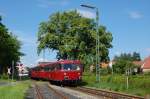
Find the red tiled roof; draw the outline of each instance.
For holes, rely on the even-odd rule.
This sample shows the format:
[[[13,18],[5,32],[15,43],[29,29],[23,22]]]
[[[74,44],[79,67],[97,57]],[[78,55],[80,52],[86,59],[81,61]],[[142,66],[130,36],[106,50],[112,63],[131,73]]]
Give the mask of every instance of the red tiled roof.
[[[150,69],[150,56],[146,58],[145,57],[143,64],[141,68],[146,69]]]
[[[141,66],[143,65],[143,61],[133,61],[133,64]]]
[[[102,69],[103,68],[107,68],[109,65],[109,63],[103,62],[101,64]]]

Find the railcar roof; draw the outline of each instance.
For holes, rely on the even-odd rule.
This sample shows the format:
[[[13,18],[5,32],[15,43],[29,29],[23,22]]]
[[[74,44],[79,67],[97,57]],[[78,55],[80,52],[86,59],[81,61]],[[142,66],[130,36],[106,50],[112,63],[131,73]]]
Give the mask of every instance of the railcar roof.
[[[71,63],[75,64],[79,64],[82,63],[78,60],[59,60],[61,61],[57,61],[61,64],[67,64]]]
[[[38,66],[42,67],[53,64],[72,64],[70,63],[75,64],[80,64],[81,63],[80,60],[58,60],[60,61],[52,62],[42,63],[38,65]]]

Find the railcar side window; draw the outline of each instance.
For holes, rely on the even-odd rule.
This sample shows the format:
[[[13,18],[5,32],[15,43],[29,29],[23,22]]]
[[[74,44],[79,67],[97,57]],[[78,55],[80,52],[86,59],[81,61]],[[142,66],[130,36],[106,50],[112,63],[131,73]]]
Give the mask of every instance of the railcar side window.
[[[38,66],[37,71],[40,71],[40,68]]]
[[[41,66],[40,71],[44,71],[44,68],[42,67]]]
[[[48,67],[48,71],[51,71],[52,70],[51,67]]]
[[[76,64],[64,64],[62,65],[64,70],[80,70],[80,65]]]
[[[57,64],[56,67],[57,70],[61,70],[61,65],[59,64]]]
[[[51,67],[51,71],[54,71],[55,68],[53,64]]]
[[[44,67],[44,71],[49,71],[49,67]]]
[[[40,71],[40,68],[38,67],[34,69],[36,70],[34,71]]]

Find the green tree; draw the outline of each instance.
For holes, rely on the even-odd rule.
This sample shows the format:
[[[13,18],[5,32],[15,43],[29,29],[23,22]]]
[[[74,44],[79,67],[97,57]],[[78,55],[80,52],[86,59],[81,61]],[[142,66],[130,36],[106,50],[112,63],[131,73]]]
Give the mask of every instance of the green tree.
[[[140,53],[134,52],[133,53],[133,60],[136,61],[141,61]]]
[[[116,56],[114,57],[114,61],[120,60],[120,59],[132,61],[140,61],[141,59],[140,54],[136,52],[132,52],[134,53],[121,53],[121,55],[120,56]]]
[[[17,61],[19,60],[21,55],[22,55],[24,54],[20,52],[20,49],[21,45],[20,41],[17,40],[17,37],[12,34],[13,33],[8,32],[8,30],[5,25],[3,25],[1,21],[1,16],[0,18],[0,73],[6,72],[7,67],[12,65],[12,61],[16,62]]]
[[[115,64],[113,65],[113,69],[115,73],[125,74],[123,73],[125,73],[127,69],[131,69],[132,72],[133,70],[134,69],[136,65],[132,63],[132,61],[120,59],[121,60],[117,60]]]
[[[135,52],[133,54],[129,53],[123,53],[119,56],[115,56],[114,59],[115,63],[113,67],[114,71],[117,73],[125,73],[126,70],[129,69],[132,71],[136,66],[137,65],[133,64],[133,61],[139,61],[140,59],[140,54]]]
[[[114,57],[114,61],[117,61],[121,59],[124,60],[128,60],[129,61],[133,60],[133,58],[131,54],[132,53],[121,53],[120,56],[116,56]]]
[[[38,53],[42,52],[40,51],[46,48],[49,48],[53,50],[57,50],[58,51],[57,56],[57,58],[66,59],[78,59],[86,63],[91,62],[89,61],[93,62],[89,59],[95,59],[95,51],[96,45],[95,47],[96,41],[96,22],[92,19],[87,18],[83,17],[75,10],[76,11],[61,12],[63,13],[58,12],[53,14],[49,17],[49,20],[40,24],[38,34],[38,42],[39,40],[38,49]],[[108,53],[109,55],[109,51],[108,49],[112,47],[111,43],[112,41],[112,34],[105,29],[107,28],[103,26],[99,26],[98,33],[99,31],[100,39],[100,53],[99,57],[101,57],[101,61],[105,61],[109,60]]]

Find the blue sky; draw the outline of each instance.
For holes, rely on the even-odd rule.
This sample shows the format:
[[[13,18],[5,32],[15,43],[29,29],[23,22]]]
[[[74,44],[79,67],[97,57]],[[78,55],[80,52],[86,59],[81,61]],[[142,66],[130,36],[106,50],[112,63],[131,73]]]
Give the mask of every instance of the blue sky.
[[[18,35],[18,39],[22,41],[22,47],[21,51],[25,53],[27,55],[21,58],[21,59],[23,63],[27,65],[34,64],[40,59],[44,56],[42,54],[38,57],[36,47],[37,49],[37,35],[39,24],[40,22],[45,21],[46,21],[51,14],[58,11],[72,10],[77,9],[82,15],[86,17],[93,18],[95,17],[95,13],[93,10],[85,8],[80,7],[80,4],[90,4],[95,6],[98,7],[100,14],[100,19],[99,24],[106,26],[108,31],[112,32],[114,38],[112,43],[113,47],[110,51],[110,58],[112,59],[114,55],[118,55],[123,52],[127,52],[127,53],[135,51],[140,53],[142,58],[144,58],[150,55],[150,12],[149,14],[150,8],[150,0],[0,0],[0,15],[2,15],[3,21],[4,24],[8,27],[9,31],[12,31],[17,37]],[[45,56],[47,60],[55,60],[55,55],[57,54],[53,51],[47,50]]]

